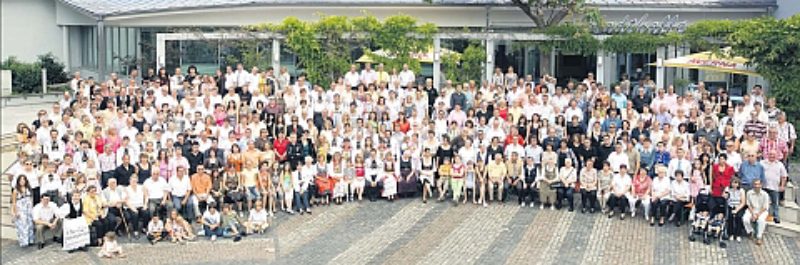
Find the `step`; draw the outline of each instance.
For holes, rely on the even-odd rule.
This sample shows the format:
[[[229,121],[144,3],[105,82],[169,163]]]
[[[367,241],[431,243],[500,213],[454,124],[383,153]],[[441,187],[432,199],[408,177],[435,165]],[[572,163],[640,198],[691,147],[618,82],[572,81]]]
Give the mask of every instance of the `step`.
[[[785,191],[784,196],[785,201],[797,202],[796,198],[797,198],[798,191],[798,187],[794,184],[791,182],[787,182]]]
[[[2,213],[4,214],[0,215],[0,224],[5,225],[13,225],[12,217],[9,212],[9,214]]]
[[[4,226],[0,226],[0,234],[2,237],[2,239],[17,241],[17,235],[15,227],[11,226],[7,226],[3,225]]]
[[[792,223],[796,224],[800,224],[800,207],[796,202],[785,200],[784,205],[779,207],[779,216],[781,221],[784,222]]]
[[[768,222],[766,231],[769,233],[772,233],[788,237],[796,238],[800,238],[800,224],[796,224],[784,222],[779,223],[781,224],[776,224],[772,222]]]

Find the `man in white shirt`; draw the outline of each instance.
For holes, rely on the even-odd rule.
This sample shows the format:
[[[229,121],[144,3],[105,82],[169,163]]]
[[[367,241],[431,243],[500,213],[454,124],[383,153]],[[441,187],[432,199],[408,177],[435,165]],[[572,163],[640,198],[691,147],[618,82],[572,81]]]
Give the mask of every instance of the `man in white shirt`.
[[[686,159],[685,151],[682,148],[677,151],[677,156],[673,159],[671,159],[668,165],[668,175],[671,179],[675,179],[675,172],[679,170],[683,172],[684,177],[686,177],[686,172],[691,172],[692,162]]]
[[[778,160],[778,151],[774,150],[767,154],[767,159],[762,161],[761,163],[764,169],[765,183],[762,183],[763,188],[770,197],[771,204],[770,205],[770,213],[773,217],[773,221],[777,224],[780,224],[779,215],[780,194],[786,187],[786,183],[788,179],[788,174],[786,168],[782,162]]]
[[[753,223],[755,223],[757,228],[755,235],[757,245],[763,244],[763,234],[766,227],[766,219],[767,219],[770,202],[770,196],[762,190],[762,184],[760,179],[753,180],[753,189],[747,192],[746,196],[747,204],[747,209],[742,218],[745,230],[748,234],[753,235]]]
[[[187,175],[187,169],[182,166],[178,166],[176,170],[176,175],[168,180],[173,208],[183,215],[186,220],[194,220],[194,207],[189,199],[192,191],[190,179]]]
[[[361,79],[357,71],[357,68],[355,64],[354,64],[350,66],[350,71],[345,74],[344,77],[345,84],[351,88],[351,90],[356,90],[361,81]]]
[[[146,180],[143,184],[144,191],[147,202],[147,209],[151,217],[152,216],[163,216],[164,214],[160,213],[161,209],[170,209],[174,206],[169,198],[170,187],[166,180],[162,178],[157,174],[152,174],[152,176]]]
[[[607,159],[610,164],[613,171],[616,172],[620,172],[623,165],[627,167],[629,162],[629,158],[627,154],[624,150],[621,143],[617,143],[615,146],[615,151],[610,154]]]
[[[239,93],[241,92],[243,87],[248,87],[251,81],[251,74],[246,71],[241,63],[237,64],[237,70],[235,71],[233,76],[235,81],[234,83],[236,92]]]
[[[623,164],[619,166],[619,173],[614,175],[612,178],[612,190],[607,204],[609,208],[608,218],[612,218],[615,212],[615,208],[619,208],[621,213],[619,218],[624,221],[626,210],[629,204],[628,200],[630,196],[632,179],[627,173],[627,164]]]
[[[372,71],[370,62],[365,64],[365,68],[361,73],[361,81],[364,85],[368,85],[373,84],[376,82],[377,78],[377,74],[373,69]]]
[[[411,85],[415,82],[415,75],[413,71],[409,70],[409,68],[408,64],[404,64],[403,66],[403,70],[399,73],[400,87],[404,89]]]
[[[57,206],[50,202],[50,198],[46,196],[41,198],[41,202],[34,207],[32,212],[34,225],[35,225],[35,231],[36,243],[38,244],[38,248],[41,249],[44,247],[46,239],[44,235],[45,231],[51,231],[53,235],[54,241],[60,241],[58,238],[61,233],[61,219],[56,214]]]

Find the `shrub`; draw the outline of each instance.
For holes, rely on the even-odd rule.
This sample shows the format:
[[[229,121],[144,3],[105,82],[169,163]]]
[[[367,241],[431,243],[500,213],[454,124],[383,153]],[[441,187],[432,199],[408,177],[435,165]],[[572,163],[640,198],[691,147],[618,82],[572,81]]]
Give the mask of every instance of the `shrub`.
[[[64,83],[68,81],[67,73],[65,72],[65,68],[64,64],[58,61],[52,53],[46,53],[48,54],[38,55],[38,63],[41,68],[47,68],[47,84],[57,84]]]
[[[20,61],[15,57],[11,56],[4,61],[0,67],[4,70],[12,70],[12,87],[14,93],[28,93],[38,91],[41,86],[41,71],[38,63],[25,63]]]
[[[14,93],[32,93],[41,91],[41,68],[47,68],[47,84],[58,84],[67,82],[68,79],[64,64],[58,61],[52,53],[39,55],[37,62],[31,63],[22,62],[12,55],[0,64],[0,69],[12,71],[12,86]]]

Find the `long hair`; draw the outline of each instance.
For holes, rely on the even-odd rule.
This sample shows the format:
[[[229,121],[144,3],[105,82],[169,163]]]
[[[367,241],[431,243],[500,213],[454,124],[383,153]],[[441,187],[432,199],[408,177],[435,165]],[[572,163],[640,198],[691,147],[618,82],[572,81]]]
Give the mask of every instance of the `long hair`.
[[[30,184],[27,176],[23,174],[18,177],[15,188],[16,191],[26,190],[30,190]],[[21,184],[20,184],[22,179],[26,180],[24,181],[25,183],[23,187]]]

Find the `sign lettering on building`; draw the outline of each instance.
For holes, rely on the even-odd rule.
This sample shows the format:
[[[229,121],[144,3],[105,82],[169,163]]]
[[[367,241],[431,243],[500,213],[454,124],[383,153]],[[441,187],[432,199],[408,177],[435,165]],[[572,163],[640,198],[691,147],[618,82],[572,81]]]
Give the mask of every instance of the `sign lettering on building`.
[[[684,32],[688,24],[687,20],[680,20],[679,15],[667,15],[659,21],[648,21],[649,14],[643,14],[641,17],[637,18],[626,15],[621,21],[609,21],[602,25],[595,24],[591,25],[592,32],[595,34],[606,34],[610,35],[617,34],[634,33],[665,34],[671,32],[675,32],[680,33]]]

